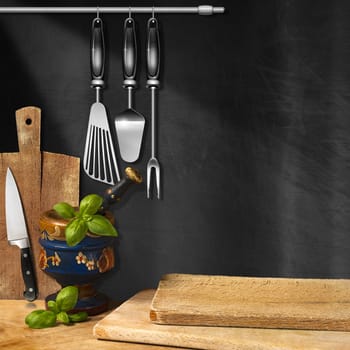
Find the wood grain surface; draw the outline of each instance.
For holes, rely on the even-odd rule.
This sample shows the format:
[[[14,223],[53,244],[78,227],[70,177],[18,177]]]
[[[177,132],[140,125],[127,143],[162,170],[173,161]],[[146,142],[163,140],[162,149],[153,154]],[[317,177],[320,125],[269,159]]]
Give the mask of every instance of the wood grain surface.
[[[64,201],[71,204],[73,206],[77,206],[79,202],[80,165],[80,158],[66,155],[47,152],[42,152],[41,192],[40,203],[40,212],[41,212],[51,209],[54,204],[58,202]],[[44,297],[60,289],[60,285],[37,267],[39,280],[39,296]],[[38,254],[35,255],[36,265],[38,262]]]
[[[153,322],[161,324],[254,327],[292,329],[332,330],[350,331],[350,280],[271,278],[262,278],[240,277],[175,274],[164,275],[160,281],[157,291],[151,305],[150,317]]]
[[[93,326],[107,314],[107,313],[92,317],[86,322],[84,322],[70,326],[59,325],[53,328],[39,329],[31,329],[25,325],[24,320],[27,314],[36,309],[44,309],[44,301],[38,300],[33,303],[29,303],[23,300],[0,300],[0,349],[13,350],[65,350],[69,349],[89,350],[93,349],[104,350],[171,350],[167,347],[154,346],[97,340],[92,333]]]
[[[273,349],[286,350],[342,350],[349,349],[350,339],[350,332],[287,330],[248,328],[193,326],[158,325],[151,322],[149,318],[150,305],[155,292],[154,290],[147,290],[137,294],[96,324],[94,328],[94,334],[97,338],[111,340],[181,347],[197,349],[214,350],[269,350]]]
[[[34,107],[28,107],[16,110],[16,120],[19,152],[0,154],[0,250],[2,263],[0,265],[0,298],[7,298],[16,299],[23,298],[23,293],[24,287],[21,273],[20,260],[20,253],[18,248],[14,246],[9,246],[7,239],[4,200],[5,186],[5,180],[7,168],[10,167],[15,178],[20,194],[25,214],[28,232],[31,241],[33,256],[39,255],[39,245],[37,241],[38,235],[38,220],[40,209],[41,166],[40,138],[41,122],[41,115],[40,110]]]
[[[0,299],[22,299],[24,287],[21,273],[19,248],[10,246],[7,241],[4,201],[6,171],[9,166],[13,173],[20,192],[26,218],[28,232],[31,243],[39,291],[39,297],[44,297],[48,294],[56,291],[60,286],[40,270],[37,265],[40,248],[38,241],[39,237],[39,220],[40,212],[56,201],[68,201],[75,205],[79,198],[79,158],[40,151],[41,129],[41,110],[36,107],[25,107],[16,111],[16,118],[19,152],[5,153],[0,153],[0,252],[1,256],[0,273]]]
[[[64,201],[74,206],[78,206],[79,202],[80,167],[80,158],[61,154],[46,152],[42,152],[42,169],[41,192],[41,212],[51,209],[56,202]]]

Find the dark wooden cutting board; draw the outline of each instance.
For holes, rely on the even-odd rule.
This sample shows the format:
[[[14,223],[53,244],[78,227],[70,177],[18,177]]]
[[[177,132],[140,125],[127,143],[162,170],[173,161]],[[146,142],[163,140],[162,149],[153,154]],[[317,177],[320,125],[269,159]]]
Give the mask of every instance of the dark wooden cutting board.
[[[150,317],[153,322],[161,324],[251,327],[272,328],[350,331],[350,280],[340,279],[310,279],[246,277],[180,274],[170,274],[162,277],[151,305]]]
[[[26,218],[27,227],[32,247],[36,273],[38,281],[39,295],[42,298],[58,289],[59,285],[40,270],[37,263],[40,250],[38,242],[39,236],[39,217],[41,211],[49,209],[55,202],[66,201],[74,205],[78,204],[79,192],[80,158],[40,151],[41,121],[41,110],[36,107],[25,107],[16,111],[16,118],[19,152],[5,153],[0,153],[0,254],[1,258],[0,271],[0,299],[22,299],[24,287],[21,273],[19,248],[8,245],[6,230],[4,201],[6,171],[9,166],[13,173],[20,192]]]

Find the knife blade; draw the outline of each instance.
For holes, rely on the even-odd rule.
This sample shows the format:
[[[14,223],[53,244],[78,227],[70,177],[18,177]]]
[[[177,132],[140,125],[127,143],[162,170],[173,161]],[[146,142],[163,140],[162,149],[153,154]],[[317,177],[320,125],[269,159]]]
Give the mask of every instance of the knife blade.
[[[5,212],[7,236],[9,244],[19,246],[21,253],[21,269],[25,287],[24,294],[25,300],[32,301],[36,299],[38,294],[35,274],[33,266],[30,245],[22,203],[16,182],[10,168],[7,168],[5,191]]]

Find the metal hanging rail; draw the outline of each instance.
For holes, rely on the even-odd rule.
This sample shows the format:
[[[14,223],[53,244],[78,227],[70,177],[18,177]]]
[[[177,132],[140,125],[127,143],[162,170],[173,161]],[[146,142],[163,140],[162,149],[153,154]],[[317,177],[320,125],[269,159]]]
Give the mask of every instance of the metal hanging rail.
[[[78,14],[91,13],[110,13],[154,13],[163,14],[161,13],[173,14],[177,13],[190,14],[207,15],[220,14],[224,13],[225,9],[224,7],[216,7],[209,5],[202,5],[194,7],[0,7],[0,13],[16,14],[27,13],[37,14],[42,13],[74,13]]]

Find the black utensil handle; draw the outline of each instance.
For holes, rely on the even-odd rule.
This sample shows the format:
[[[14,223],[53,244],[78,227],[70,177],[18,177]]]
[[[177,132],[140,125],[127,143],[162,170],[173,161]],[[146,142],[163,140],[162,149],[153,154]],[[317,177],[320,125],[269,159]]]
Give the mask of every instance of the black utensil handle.
[[[135,21],[130,17],[125,20],[124,25],[124,37],[123,60],[123,65],[124,83],[124,87],[133,87],[136,85],[135,76],[136,78],[137,60],[137,45],[136,38]]]
[[[21,264],[22,274],[24,282],[25,287],[24,294],[25,299],[29,301],[34,301],[37,297],[37,288],[35,274],[33,267],[32,259],[30,251],[30,248],[22,248],[21,251]]]
[[[106,191],[103,197],[103,202],[101,208],[102,211],[105,211],[109,209],[110,205],[119,201],[123,195],[133,183],[132,181],[127,178],[122,178],[116,185],[106,190]]]
[[[160,59],[160,46],[159,33],[158,22],[156,18],[153,17],[148,20],[147,27],[147,76],[148,78],[147,83],[147,87],[159,87],[159,82],[158,77],[159,79]]]
[[[121,180],[117,184],[112,187],[107,189],[103,197],[103,201],[100,212],[103,212],[109,209],[110,205],[117,203],[128,189],[134,184],[139,184],[143,182],[143,179],[141,174],[138,170],[128,166],[125,170],[125,174]]]
[[[100,87],[104,85],[103,77],[104,73],[105,55],[104,39],[103,30],[103,24],[101,18],[98,17],[93,20],[92,25],[91,50],[91,69],[92,81],[91,83],[92,87]]]

